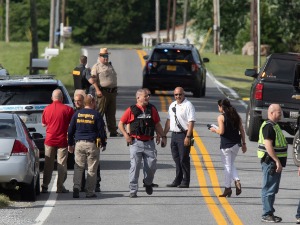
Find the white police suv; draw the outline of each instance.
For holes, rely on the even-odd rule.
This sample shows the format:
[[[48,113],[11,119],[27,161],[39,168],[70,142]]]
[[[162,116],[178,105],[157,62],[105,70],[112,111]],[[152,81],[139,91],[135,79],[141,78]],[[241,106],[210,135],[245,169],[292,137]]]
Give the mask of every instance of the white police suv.
[[[46,131],[41,122],[42,118],[42,114],[45,107],[51,103],[52,103],[52,98],[51,100],[53,90],[58,89],[62,90],[64,104],[74,107],[72,100],[67,90],[63,84],[60,80],[56,80],[53,75],[30,75],[28,76],[0,76],[0,112],[4,112],[15,113],[19,115],[25,123],[31,133],[36,132],[42,134],[44,138],[36,139],[35,138],[35,142],[40,151],[40,158],[44,158],[44,143],[45,135]]]

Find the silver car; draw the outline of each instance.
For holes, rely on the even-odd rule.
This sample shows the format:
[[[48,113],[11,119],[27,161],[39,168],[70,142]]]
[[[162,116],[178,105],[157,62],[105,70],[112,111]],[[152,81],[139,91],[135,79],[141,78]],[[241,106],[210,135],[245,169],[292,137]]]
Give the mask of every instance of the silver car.
[[[25,124],[17,114],[4,113],[0,113],[0,183],[0,187],[4,189],[16,189],[20,191],[21,199],[27,201],[36,201],[36,195],[40,194],[39,150],[36,146],[33,138],[38,138],[42,136],[41,134],[35,133],[31,135],[28,130]]]

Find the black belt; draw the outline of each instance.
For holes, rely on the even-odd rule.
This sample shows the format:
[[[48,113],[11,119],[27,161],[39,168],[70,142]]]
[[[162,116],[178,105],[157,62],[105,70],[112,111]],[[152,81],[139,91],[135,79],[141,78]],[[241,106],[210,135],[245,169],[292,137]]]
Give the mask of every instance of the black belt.
[[[96,143],[94,140],[77,140],[76,143],[79,142],[83,142]]]
[[[113,93],[117,91],[117,87],[112,88],[100,87],[101,92],[103,90],[109,93]]]
[[[185,134],[187,132],[181,132],[183,131],[177,132],[173,131],[172,133],[179,134],[183,134],[184,133]]]

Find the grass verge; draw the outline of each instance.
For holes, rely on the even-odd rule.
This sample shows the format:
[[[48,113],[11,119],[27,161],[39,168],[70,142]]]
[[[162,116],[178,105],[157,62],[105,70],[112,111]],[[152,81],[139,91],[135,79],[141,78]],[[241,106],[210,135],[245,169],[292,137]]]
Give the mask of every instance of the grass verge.
[[[7,195],[0,194],[0,208],[6,207],[10,205],[10,201],[9,197],[5,196]]]
[[[201,57],[206,57],[210,59],[210,62],[206,64],[207,69],[222,83],[236,91],[242,99],[249,97],[249,92],[253,79],[244,75],[245,68],[253,68],[253,56],[247,56],[228,54],[215,55],[215,54],[208,52],[203,52]],[[73,80],[71,72],[78,62],[81,52],[80,53],[81,46],[68,42],[66,42],[64,50],[60,51],[58,56],[54,57],[50,60],[48,73],[56,75],[57,79],[61,80],[69,91],[73,91]],[[29,57],[31,49],[31,42],[12,42],[10,43],[0,42],[1,50],[0,59],[0,63],[12,74],[24,75],[28,73]],[[133,49],[142,48],[142,45],[130,45],[124,44],[120,45],[104,44],[94,46],[98,48],[105,47],[117,49]],[[41,55],[48,44],[47,42],[39,42],[39,54]],[[262,57],[261,60],[264,61],[266,57]],[[42,70],[40,73],[44,73]]]
[[[204,52],[201,57],[206,57],[210,59],[210,63],[206,63],[206,68],[215,76],[218,81],[231,88],[237,92],[241,98],[248,98],[252,82],[253,82],[253,78],[244,76],[245,69],[253,68],[254,66],[253,60],[253,56],[246,56],[229,54],[217,55],[210,53]],[[265,61],[265,57],[261,57],[262,61]]]

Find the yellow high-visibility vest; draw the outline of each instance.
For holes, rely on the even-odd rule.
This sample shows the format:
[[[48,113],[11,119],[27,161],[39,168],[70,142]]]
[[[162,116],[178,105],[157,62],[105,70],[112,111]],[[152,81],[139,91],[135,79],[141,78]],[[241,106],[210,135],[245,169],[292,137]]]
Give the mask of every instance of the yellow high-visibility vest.
[[[258,158],[263,158],[264,156],[267,151],[265,147],[263,133],[262,131],[265,125],[268,124],[272,124],[274,130],[276,135],[275,142],[274,151],[278,158],[283,157],[287,157],[287,151],[288,147],[286,139],[283,134],[281,129],[278,124],[276,124],[270,121],[264,121],[260,128],[259,134],[258,147],[257,154]]]

